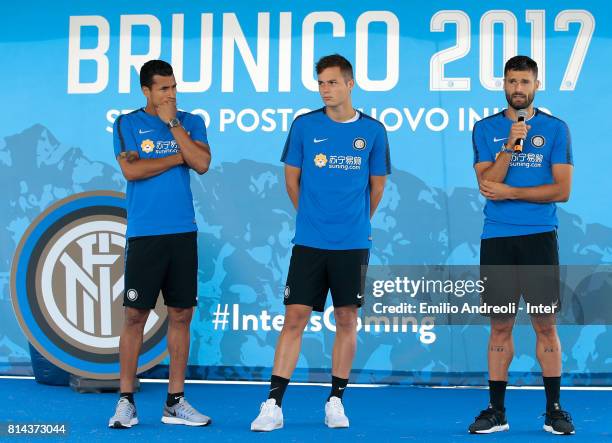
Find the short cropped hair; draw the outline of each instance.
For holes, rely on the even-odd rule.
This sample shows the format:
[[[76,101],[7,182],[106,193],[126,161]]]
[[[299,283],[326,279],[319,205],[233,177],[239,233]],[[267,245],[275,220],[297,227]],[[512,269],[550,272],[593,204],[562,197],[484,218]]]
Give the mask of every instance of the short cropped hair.
[[[506,63],[504,69],[504,76],[506,76],[509,71],[532,71],[537,79],[538,75],[538,68],[537,64],[534,60],[527,56],[518,55],[509,59]]]
[[[354,79],[353,68],[350,62],[344,57],[339,54],[331,54],[333,55],[328,55],[321,58],[319,60],[316,64],[316,70],[317,74],[321,74],[325,69],[333,67],[339,67],[343,76],[349,79]]]
[[[162,60],[148,60],[142,67],[140,71],[140,83],[141,87],[145,86],[151,88],[153,82],[153,78],[155,75],[166,76],[173,76],[173,71],[172,66],[168,63]]]

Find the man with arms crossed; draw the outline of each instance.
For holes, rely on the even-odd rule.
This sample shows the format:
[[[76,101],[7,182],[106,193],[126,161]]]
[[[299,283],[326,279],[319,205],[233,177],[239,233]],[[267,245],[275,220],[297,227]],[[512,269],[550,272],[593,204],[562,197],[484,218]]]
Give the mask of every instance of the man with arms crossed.
[[[269,431],[283,427],[282,398],[299,356],[303,332],[313,310],[323,312],[328,291],[332,293],[336,330],[332,359],[332,388],[325,407],[325,424],[331,428],[344,428],[350,426],[341,400],[347,384],[356,348],[356,333],[358,309],[363,304],[362,281],[362,266],[367,266],[371,244],[370,220],[382,197],[386,179],[391,167],[386,130],[380,122],[354,109],[351,100],[351,92],[354,86],[353,70],[349,61],[337,54],[321,58],[316,66],[320,94],[325,106],[294,119],[281,159],[285,164],[286,190],[297,212],[296,231],[284,297],[286,307],[284,324],[277,344],[268,400],[262,403],[259,416],[250,424],[253,431]]]
[[[473,129],[474,165],[481,193],[487,200],[484,211],[485,219],[481,243],[480,262],[482,269],[496,269],[487,283],[482,302],[489,306],[501,306],[519,302],[521,293],[527,303],[544,303],[559,310],[560,305],[559,288],[556,202],[566,202],[570,194],[573,165],[569,130],[564,122],[533,107],[532,103],[539,85],[537,64],[527,56],[517,56],[508,60],[504,69],[504,89],[508,105],[506,110],[477,122]],[[510,429],[505,414],[504,400],[509,366],[513,357],[512,331],[516,315],[490,314],[491,327],[488,354],[490,404],[469,427],[469,433],[490,433]],[[560,407],[561,348],[556,329],[555,313],[531,315],[531,321],[536,334],[536,355],[542,369],[544,386],[547,400],[544,429],[555,434],[574,434],[574,428],[570,415]]]
[[[114,149],[122,172],[127,181],[127,244],[125,254],[125,288],[124,295],[125,319],[120,341],[120,396],[115,413],[109,420],[109,428],[128,428],[138,423],[133,391],[138,359],[143,339],[143,332],[150,310],[154,308],[161,289],[168,312],[168,327],[167,338],[170,361],[168,396],[163,408],[162,423],[204,426],[210,423],[210,419],[193,408],[184,398],[184,381],[190,341],[190,324],[194,307],[197,303],[197,234],[189,174],[191,168],[201,175],[208,170],[211,159],[204,122],[200,117],[176,110],[176,83],[171,65],[161,60],[151,60],[143,65],[140,72],[141,89],[147,100],[146,107],[118,117],[114,125]]]

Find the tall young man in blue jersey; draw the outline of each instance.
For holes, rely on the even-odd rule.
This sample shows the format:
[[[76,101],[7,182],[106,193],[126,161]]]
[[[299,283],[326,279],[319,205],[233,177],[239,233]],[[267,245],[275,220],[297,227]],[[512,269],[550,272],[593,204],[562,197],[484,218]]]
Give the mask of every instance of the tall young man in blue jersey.
[[[481,193],[487,200],[484,211],[485,217],[480,256],[481,269],[491,273],[481,301],[490,307],[518,303],[522,294],[527,303],[548,305],[556,312],[560,307],[559,288],[556,202],[566,202],[570,194],[573,167],[570,136],[567,124],[533,107],[533,101],[539,85],[537,64],[527,56],[516,56],[507,61],[504,71],[504,89],[508,105],[506,110],[477,122],[473,130],[474,165]],[[489,433],[510,429],[505,414],[504,400],[509,366],[513,357],[512,331],[515,315],[492,315],[491,325],[488,355],[490,404],[469,427],[470,433]],[[555,434],[574,434],[574,428],[570,415],[560,407],[561,346],[556,329],[555,314],[542,312],[530,317],[536,334],[536,354],[542,370],[547,403],[544,429]],[[520,111],[525,112],[524,121],[518,121]]]
[[[204,122],[200,117],[176,110],[176,83],[171,65],[161,60],[151,60],[143,65],[140,72],[141,89],[147,100],[146,107],[117,118],[114,125],[114,149],[122,172],[127,181],[127,243],[125,257],[124,325],[120,340],[120,396],[115,413],[109,420],[109,428],[128,428],[138,423],[133,391],[138,359],[142,344],[144,327],[161,291],[168,311],[168,327],[167,338],[170,361],[168,395],[163,408],[162,419],[163,423],[202,426],[210,424],[210,418],[196,411],[184,398],[184,380],[190,341],[189,329],[194,307],[197,303],[197,229],[190,186],[190,168],[203,175],[208,169],[211,159]]]
[[[372,239],[370,221],[382,197],[386,179],[390,171],[390,159],[386,130],[380,122],[354,109],[351,100],[351,92],[354,86],[353,70],[349,61],[337,54],[321,58],[316,66],[320,94],[325,106],[295,119],[289,133],[281,159],[285,164],[286,190],[297,212],[296,230],[286,287],[284,293],[285,321],[277,344],[268,400],[261,405],[260,413],[251,426],[252,431],[269,431],[283,427],[282,398],[298,360],[303,332],[313,310],[323,312],[328,290],[333,298],[336,333],[332,356],[332,388],[325,407],[325,424],[331,428],[345,428],[350,425],[341,400],[347,384],[356,348],[356,333],[358,309],[363,303],[362,266],[367,266]]]

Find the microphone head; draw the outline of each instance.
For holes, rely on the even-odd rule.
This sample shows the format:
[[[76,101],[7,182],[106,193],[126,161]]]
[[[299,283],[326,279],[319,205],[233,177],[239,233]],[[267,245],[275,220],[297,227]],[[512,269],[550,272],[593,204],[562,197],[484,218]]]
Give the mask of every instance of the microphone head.
[[[528,115],[528,112],[524,109],[520,109],[517,113],[518,121],[524,121]]]

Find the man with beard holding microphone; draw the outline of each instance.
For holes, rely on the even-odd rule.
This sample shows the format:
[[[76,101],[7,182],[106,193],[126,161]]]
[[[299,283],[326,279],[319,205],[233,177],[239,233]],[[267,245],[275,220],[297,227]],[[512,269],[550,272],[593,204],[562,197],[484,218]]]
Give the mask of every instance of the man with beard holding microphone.
[[[532,314],[530,318],[536,334],[536,355],[541,367],[546,397],[546,409],[544,430],[557,434],[571,434],[575,432],[571,417],[560,405],[561,348],[556,329],[555,313],[560,309],[556,203],[567,201],[570,194],[573,166],[570,135],[567,125],[561,120],[534,108],[532,103],[539,85],[537,78],[538,68],[535,61],[525,56],[517,56],[508,60],[504,69],[504,89],[508,105],[506,110],[479,121],[473,128],[474,165],[481,193],[487,200],[484,211],[485,218],[480,253],[481,274],[489,276],[481,302],[489,308],[520,302],[521,294],[527,303],[545,305],[553,308],[551,313]],[[488,349],[489,386],[490,402],[469,427],[469,433],[491,433],[510,429],[505,414],[504,400],[509,368],[514,353],[512,337],[515,313],[501,314],[490,313],[491,328]]]

